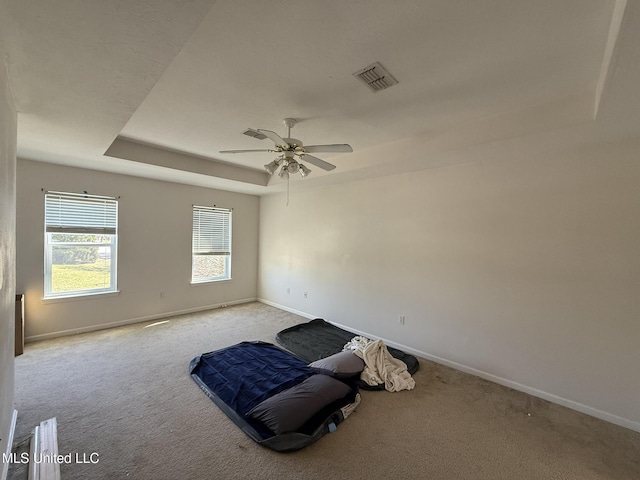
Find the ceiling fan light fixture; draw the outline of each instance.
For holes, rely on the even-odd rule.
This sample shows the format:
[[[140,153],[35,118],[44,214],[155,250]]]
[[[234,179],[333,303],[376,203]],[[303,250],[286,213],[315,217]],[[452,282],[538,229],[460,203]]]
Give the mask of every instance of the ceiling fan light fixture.
[[[290,160],[287,165],[287,171],[290,173],[294,174],[298,172],[300,167],[300,165],[297,161],[293,160]]]
[[[287,179],[289,178],[289,174],[288,169],[286,165],[284,165],[281,170],[279,174],[279,177],[283,179]]]
[[[304,165],[303,164],[299,164],[301,176],[304,178],[309,175],[310,172],[311,174],[311,170]]]
[[[273,175],[277,169],[279,165],[278,159],[274,159],[273,161],[268,164],[265,164],[264,166],[267,172],[271,175]]]

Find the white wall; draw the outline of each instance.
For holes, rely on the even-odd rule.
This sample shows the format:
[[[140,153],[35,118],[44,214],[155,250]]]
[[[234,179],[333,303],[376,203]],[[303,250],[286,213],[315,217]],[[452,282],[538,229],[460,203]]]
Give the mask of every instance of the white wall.
[[[15,253],[16,242],[15,225],[16,203],[16,113],[8,83],[4,64],[0,60],[0,454],[7,452],[14,407],[14,323],[15,301],[15,270],[16,266]],[[0,462],[0,478],[5,466]]]
[[[58,334],[87,330],[214,306],[256,299],[259,197],[203,188],[30,161],[19,159],[17,170],[17,289],[25,294],[25,337],[32,340]],[[119,295],[78,299],[56,303],[43,302],[43,258],[44,240],[43,229],[44,195],[41,189],[119,196],[118,275]],[[193,204],[233,208],[232,280],[191,286],[191,236]]]
[[[286,208],[283,195],[262,197],[260,205],[260,263],[258,296],[268,302],[323,318],[396,343],[440,361],[640,431],[640,166],[637,143],[605,145],[552,158],[508,158],[307,190],[298,183]],[[406,316],[406,326],[398,325],[398,315]]]

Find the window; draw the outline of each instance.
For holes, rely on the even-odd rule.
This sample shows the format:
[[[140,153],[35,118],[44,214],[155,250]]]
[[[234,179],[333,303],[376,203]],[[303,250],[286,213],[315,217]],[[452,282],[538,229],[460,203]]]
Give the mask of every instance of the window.
[[[116,198],[82,194],[55,192],[46,192],[45,197],[45,259],[44,294],[45,298],[67,297],[112,292],[116,292],[117,236],[117,214],[118,202]]]
[[[192,251],[192,283],[198,283],[231,279],[231,220],[232,214],[231,210],[213,207],[193,206]]]

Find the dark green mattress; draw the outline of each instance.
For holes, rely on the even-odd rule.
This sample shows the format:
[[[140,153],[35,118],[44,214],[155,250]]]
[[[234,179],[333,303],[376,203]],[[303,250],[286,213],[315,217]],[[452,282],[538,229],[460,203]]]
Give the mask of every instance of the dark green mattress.
[[[341,352],[345,344],[352,340],[357,334],[337,327],[321,319],[315,319],[308,322],[284,329],[276,334],[276,341],[283,347],[305,362],[310,363],[337,353]],[[394,357],[404,362],[407,366],[408,372],[413,375],[420,367],[417,358],[398,349],[387,347],[390,354]],[[360,387],[369,390],[384,390],[384,384],[372,387],[360,381]]]

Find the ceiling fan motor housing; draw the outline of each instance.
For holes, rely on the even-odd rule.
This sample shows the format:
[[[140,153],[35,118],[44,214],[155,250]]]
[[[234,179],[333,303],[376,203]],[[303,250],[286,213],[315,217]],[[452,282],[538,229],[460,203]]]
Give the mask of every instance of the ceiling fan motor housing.
[[[295,149],[297,147],[302,148],[303,146],[303,144],[301,140],[293,138],[283,138],[283,140],[287,142],[291,148]]]

